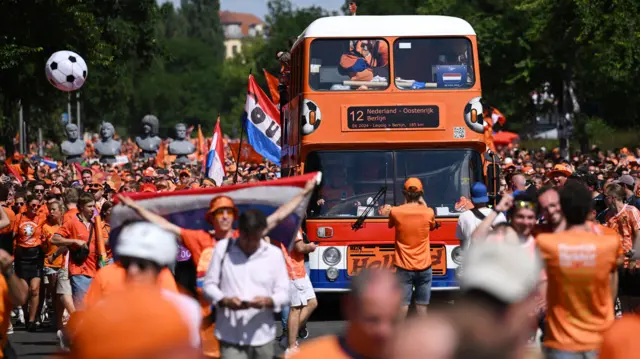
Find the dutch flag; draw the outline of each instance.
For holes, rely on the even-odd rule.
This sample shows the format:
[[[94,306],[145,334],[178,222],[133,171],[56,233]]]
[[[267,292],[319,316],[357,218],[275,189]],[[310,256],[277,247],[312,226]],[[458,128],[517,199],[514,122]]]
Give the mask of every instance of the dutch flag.
[[[37,156],[33,156],[32,160],[36,160],[43,164],[47,165],[48,166],[52,169],[56,169],[58,165],[57,162],[51,159],[46,158]]]
[[[220,119],[219,116],[214,130],[211,144],[206,159],[205,173],[207,177],[213,179],[219,187],[221,185],[224,179],[225,173],[223,162],[224,154],[222,133],[220,126]]]
[[[259,209],[267,216],[272,214],[278,208],[292,199],[302,191],[309,180],[314,179],[319,183],[321,179],[321,173],[317,172],[278,180],[202,189],[181,190],[172,192],[148,192],[126,193],[125,195],[135,200],[139,205],[160,215],[179,227],[188,229],[209,231],[213,227],[204,219],[212,198],[223,195],[232,198],[236,206],[241,213],[249,209]],[[312,194],[310,193],[304,199],[301,205],[268,234],[270,238],[278,240],[290,249],[292,245],[303,219]],[[128,222],[143,219],[132,209],[118,203],[113,209],[111,219],[111,231],[109,235],[109,243],[112,248],[117,246],[118,236],[122,226]],[[237,228],[236,222],[233,228]]]
[[[246,129],[249,144],[253,147],[255,151],[270,161],[278,165],[280,164],[281,146],[281,135],[280,113],[276,107],[258,85],[252,75],[249,76],[248,90],[243,119],[244,128]]]

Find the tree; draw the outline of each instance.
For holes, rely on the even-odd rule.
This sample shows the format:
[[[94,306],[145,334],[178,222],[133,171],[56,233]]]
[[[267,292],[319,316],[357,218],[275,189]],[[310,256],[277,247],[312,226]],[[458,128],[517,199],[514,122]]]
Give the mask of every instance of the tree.
[[[219,0],[182,0],[181,7],[181,11],[188,24],[187,29],[188,36],[192,38],[198,39],[210,46],[215,52],[217,60],[220,62],[224,59],[224,52],[220,51],[223,47],[224,36],[220,22],[219,14],[220,8],[220,4]]]

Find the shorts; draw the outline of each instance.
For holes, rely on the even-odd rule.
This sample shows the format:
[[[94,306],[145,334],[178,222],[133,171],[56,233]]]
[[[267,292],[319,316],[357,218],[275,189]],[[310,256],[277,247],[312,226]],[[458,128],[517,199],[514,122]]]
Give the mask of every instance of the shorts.
[[[43,269],[43,274],[46,276],[58,274],[61,270],[61,268],[52,267],[48,267],[46,265]]]
[[[18,277],[28,282],[35,278],[39,278],[42,276],[44,264],[44,256],[41,247],[25,247],[17,246],[15,253],[15,272]]]
[[[543,347],[544,357],[547,359],[594,359],[598,358],[598,351],[594,350],[592,351],[578,352],[574,352],[555,349],[547,347]]]
[[[80,308],[83,302],[84,298],[93,278],[88,276],[82,275],[72,275],[70,278],[73,300],[76,309]]]
[[[403,292],[404,298],[403,303],[406,307],[411,303],[412,295],[415,295],[415,304],[420,305],[428,305],[430,301],[432,280],[432,268],[430,267],[424,270],[420,270],[414,271],[396,267],[396,273],[403,288]]]
[[[72,295],[72,290],[67,268],[61,268],[58,274],[56,289],[56,293],[59,295]]]
[[[293,280],[290,281],[290,292],[291,307],[299,307],[306,306],[309,300],[316,298],[315,292],[307,274],[305,277]]]

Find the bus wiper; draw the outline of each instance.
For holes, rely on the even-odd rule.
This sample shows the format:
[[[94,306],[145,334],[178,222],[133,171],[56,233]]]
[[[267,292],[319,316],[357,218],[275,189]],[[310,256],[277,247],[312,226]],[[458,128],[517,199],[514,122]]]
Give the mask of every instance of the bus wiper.
[[[364,211],[358,218],[352,226],[352,230],[356,231],[362,228],[365,221],[369,214],[374,208],[378,202],[379,199],[386,194],[387,189],[387,185],[385,183],[379,190],[376,194],[371,201],[367,201],[367,205]]]

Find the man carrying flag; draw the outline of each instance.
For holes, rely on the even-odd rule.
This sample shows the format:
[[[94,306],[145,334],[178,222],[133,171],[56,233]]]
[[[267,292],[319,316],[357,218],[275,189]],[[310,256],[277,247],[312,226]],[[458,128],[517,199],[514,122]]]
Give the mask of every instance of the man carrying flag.
[[[220,124],[220,119],[219,116],[215,127],[210,148],[205,158],[206,160],[204,168],[206,177],[214,180],[216,185],[220,186],[224,180],[225,172],[223,162],[224,156],[223,139]]]
[[[280,165],[281,145],[281,135],[280,113],[276,107],[258,85],[252,75],[249,75],[248,92],[245,107],[245,111],[243,115],[243,128],[246,130],[249,144],[261,155],[275,164]]]
[[[119,197],[122,203],[132,209],[145,220],[157,225],[166,230],[177,235],[181,244],[189,251],[190,257],[197,269],[197,278],[198,286],[201,287],[201,281],[207,270],[213,254],[214,248],[217,242],[224,239],[234,239],[238,237],[237,231],[233,229],[233,223],[239,216],[239,212],[233,200],[229,196],[222,195],[214,197],[210,202],[209,207],[204,219],[213,226],[213,233],[202,230],[194,230],[182,228],[170,222],[163,217],[143,207],[130,198],[123,196]],[[202,307],[204,319],[201,333],[204,353],[207,357],[220,357],[219,344],[213,336],[213,323],[211,303],[205,300],[200,289],[198,288],[198,294]],[[267,219],[268,229],[271,230],[296,210],[315,187],[318,179],[314,178],[308,181],[303,191],[288,202],[282,205],[272,214]],[[178,280],[178,284],[185,284]]]

